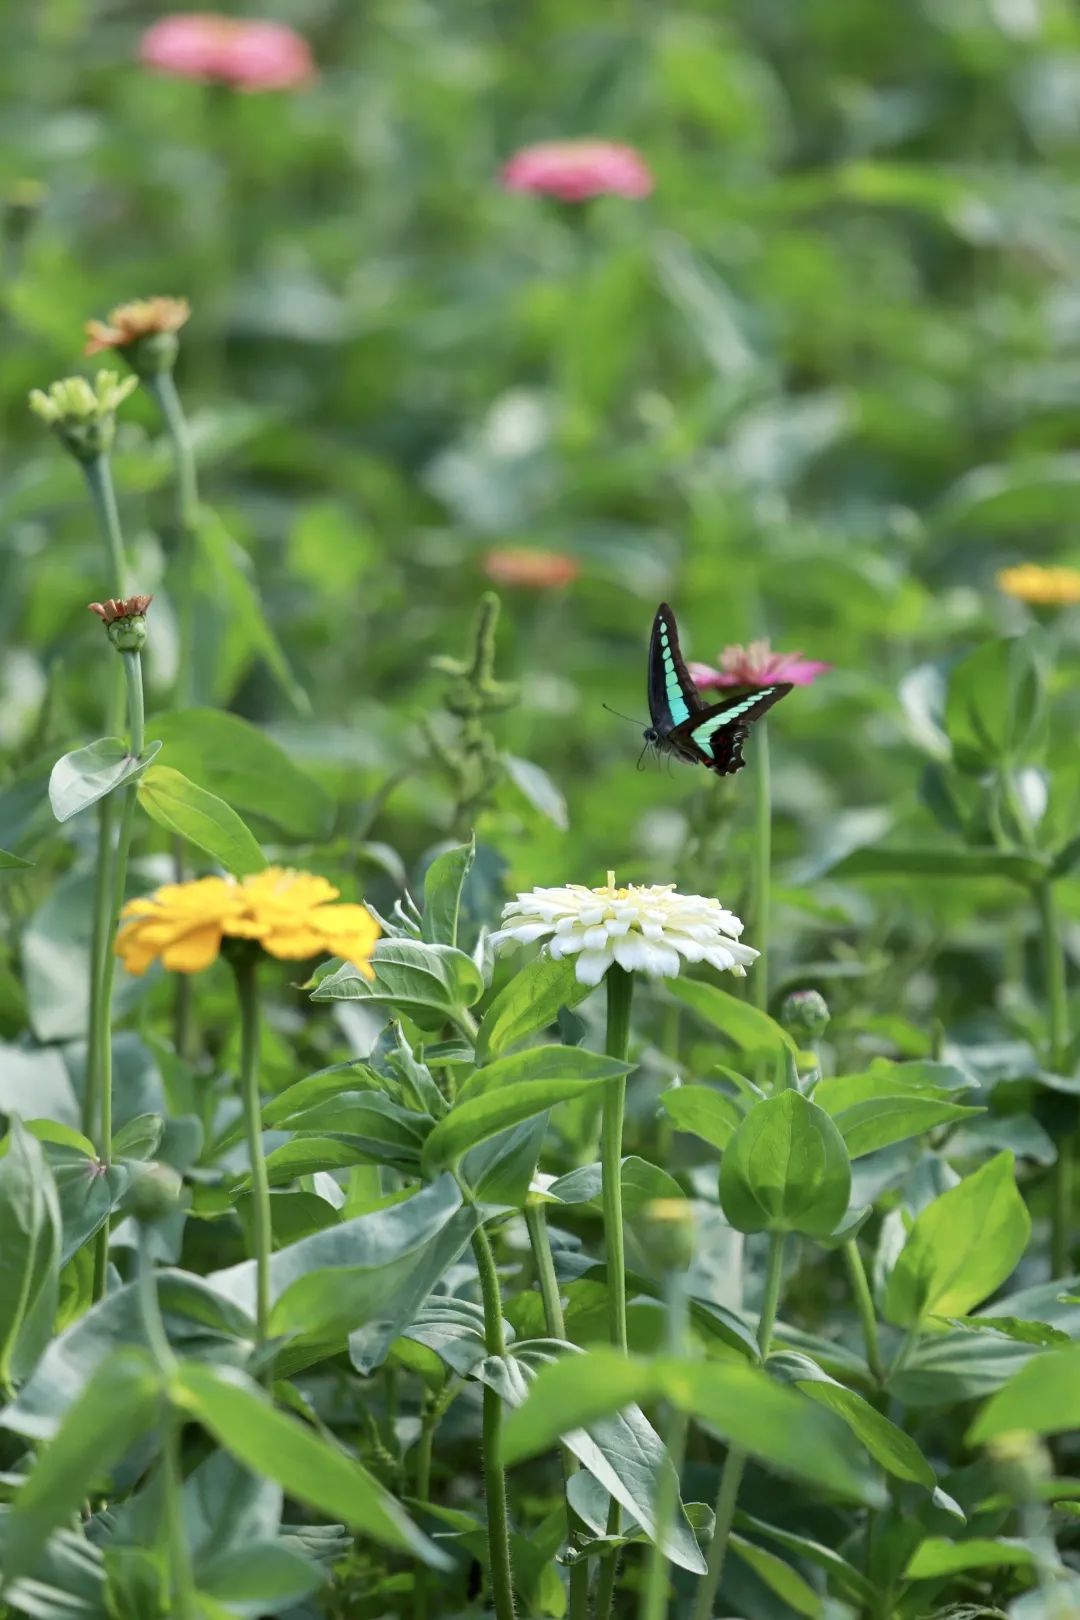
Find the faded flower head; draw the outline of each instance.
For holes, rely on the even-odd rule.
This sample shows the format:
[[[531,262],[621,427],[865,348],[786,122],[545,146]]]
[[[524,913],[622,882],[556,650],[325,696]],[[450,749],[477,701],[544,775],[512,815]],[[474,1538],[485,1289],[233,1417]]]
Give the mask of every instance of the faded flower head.
[[[580,572],[580,564],[572,556],[556,551],[526,547],[511,546],[491,548],[484,554],[482,566],[487,577],[497,585],[537,590],[554,589],[567,585],[577,578]]]
[[[138,54],[143,64],[180,77],[221,82],[246,92],[293,88],[312,81],[315,71],[310,48],[304,38],[286,25],[270,21],[234,18],[211,12],[169,14],[151,25],[142,37]]]
[[[115,411],[139,384],[136,377],[119,378],[116,372],[102,370],[97,373],[93,382],[78,374],[52,383],[47,391],[33,389],[29,396],[30,410],[55,431],[78,459],[89,460],[110,449],[115,433]]]
[[[503,910],[502,928],[491,936],[492,945],[512,947],[543,940],[552,958],[574,957],[578,982],[596,986],[613,964],[656,977],[676,977],[685,963],[705,963],[741,976],[760,953],[738,941],[744,924],[715,899],[677,893],[673,885],[616,887],[612,872],[606,885],[597,889],[578,885],[535,889],[509,902]]]
[[[718,668],[700,663],[691,663],[689,667],[692,678],[699,689],[722,687],[755,687],[783,683],[801,686],[811,685],[820,675],[833,668],[829,663],[806,659],[798,652],[788,653],[774,652],[767,638],[744,645],[728,645],[720,654]]]
[[[635,199],[647,196],[653,189],[653,176],[641,155],[629,145],[595,138],[538,143],[519,150],[504,166],[502,176],[504,187],[514,191],[542,193],[568,203],[582,202],[606,193]]]
[[[88,604],[88,609],[102,621],[114,646],[123,651],[140,651],[144,645],[146,638],[145,615],[153,599],[152,595],[136,595],[126,599],[114,599]]]
[[[1046,567],[1030,563],[1007,568],[998,572],[996,579],[999,589],[1009,596],[1033,605],[1054,606],[1074,604],[1080,601],[1080,570],[1063,566]]]
[[[161,296],[124,303],[110,311],[106,321],[90,320],[84,325],[87,341],[84,353],[91,355],[110,349],[123,350],[137,375],[148,375],[171,369],[175,361],[178,348],[177,333],[191,316],[188,300]]]
[[[278,867],[270,867],[238,882],[227,877],[210,877],[161,887],[151,896],[134,900],[125,907],[115,947],[128,972],[140,976],[157,958],[171,971],[195,974],[214,963],[226,938],[256,941],[269,955],[286,960],[305,960],[320,954],[340,957],[354,964],[368,980],[375,976],[369,960],[380,932],[378,923],[362,904],[337,903],[340,891],[320,876]]]

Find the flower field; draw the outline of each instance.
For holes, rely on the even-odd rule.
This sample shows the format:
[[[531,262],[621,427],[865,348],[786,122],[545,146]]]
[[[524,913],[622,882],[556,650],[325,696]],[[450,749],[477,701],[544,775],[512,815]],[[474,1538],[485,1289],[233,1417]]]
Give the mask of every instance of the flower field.
[[[0,1619],[61,1620],[1065,1620],[1080,1615],[1080,994],[1080,458],[1080,22],[1059,0],[642,7],[308,0],[189,14],[124,0],[48,0],[0,12],[0,325]]]

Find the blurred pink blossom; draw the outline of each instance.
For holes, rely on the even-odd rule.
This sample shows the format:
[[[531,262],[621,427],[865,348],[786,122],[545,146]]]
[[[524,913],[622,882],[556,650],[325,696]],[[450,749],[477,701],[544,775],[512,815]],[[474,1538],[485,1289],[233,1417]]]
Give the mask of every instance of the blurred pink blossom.
[[[761,686],[782,683],[804,686],[812,684],[819,676],[832,668],[829,663],[804,659],[800,652],[786,653],[772,651],[769,640],[765,639],[752,642],[745,646],[733,645],[724,648],[720,655],[719,668],[700,663],[691,663],[689,667],[692,678],[700,690],[722,687]]]
[[[167,14],[145,31],[138,51],[142,63],[173,75],[227,83],[243,91],[261,91],[295,87],[314,78],[314,66],[308,42],[288,26],[270,21],[238,19],[207,12]]]
[[[653,176],[641,155],[630,146],[601,139],[591,138],[542,143],[522,148],[505,165],[502,172],[503,185],[510,190],[542,193],[570,203],[584,201],[599,195],[611,194],[632,198],[646,197],[653,188]]]

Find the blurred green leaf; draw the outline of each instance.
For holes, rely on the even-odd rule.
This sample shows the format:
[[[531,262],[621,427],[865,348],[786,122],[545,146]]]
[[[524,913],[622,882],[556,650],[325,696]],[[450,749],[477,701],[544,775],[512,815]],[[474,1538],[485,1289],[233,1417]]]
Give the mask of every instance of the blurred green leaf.
[[[269,737],[241,717],[207,707],[170,711],[155,717],[155,728],[165,748],[168,765],[240,812],[252,814],[274,825],[283,834],[294,841],[325,837],[333,817],[333,806],[326,791],[292,762],[286,752]]]
[[[223,800],[201,788],[170,766],[152,766],[140,779],[137,794],[140,805],[155,822],[208,854],[229,872],[241,877],[263,870],[267,863],[263,852],[241,818]]]
[[[49,797],[56,820],[62,823],[101,799],[119,786],[140,776],[162,748],[161,741],[150,742],[137,759],[128,753],[127,744],[118,738],[103,738],[64,756],[56,762],[49,780]]]

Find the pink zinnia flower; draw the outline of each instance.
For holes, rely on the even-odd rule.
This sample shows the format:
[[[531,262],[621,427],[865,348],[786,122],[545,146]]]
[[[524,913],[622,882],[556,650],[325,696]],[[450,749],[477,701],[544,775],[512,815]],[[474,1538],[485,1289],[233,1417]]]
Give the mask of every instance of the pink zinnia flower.
[[[756,687],[781,683],[803,686],[812,684],[818,676],[833,668],[829,663],[804,659],[800,652],[786,653],[772,651],[769,640],[765,639],[753,642],[745,646],[733,645],[724,648],[720,655],[720,669],[701,663],[691,663],[689,667],[692,678],[699,689],[722,687]]]
[[[542,549],[512,546],[488,549],[482,560],[483,569],[489,579],[500,585],[521,587],[538,590],[559,588],[572,582],[580,574],[580,565],[576,559],[564,553]]]
[[[641,155],[630,146],[600,139],[581,139],[542,143],[521,149],[505,165],[502,172],[503,185],[510,190],[542,193],[566,202],[580,202],[605,193],[634,198],[646,197],[653,188],[653,176]]]
[[[247,92],[296,87],[313,79],[314,65],[308,43],[289,26],[268,21],[237,19],[210,12],[173,14],[163,17],[143,34],[138,55],[144,64],[178,76],[223,82]]]

